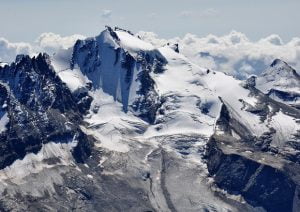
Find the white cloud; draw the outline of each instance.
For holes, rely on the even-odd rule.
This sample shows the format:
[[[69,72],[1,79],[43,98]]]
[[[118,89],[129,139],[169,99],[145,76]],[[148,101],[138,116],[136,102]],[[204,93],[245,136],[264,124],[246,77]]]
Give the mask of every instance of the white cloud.
[[[111,18],[112,14],[112,11],[110,10],[105,9],[106,10],[103,10],[101,15],[102,17],[103,18],[107,18],[105,19]]]
[[[0,38],[0,62],[13,62],[17,54],[27,54],[32,56],[39,52],[45,52],[49,54],[52,54],[56,52],[60,49],[67,49],[73,46],[78,39],[83,39],[86,37],[81,35],[76,35],[66,36],[64,37],[54,33],[43,33],[37,38],[35,42],[31,44],[29,43],[21,43],[23,42],[16,43],[10,42],[4,38]]]
[[[168,42],[179,43],[179,51],[191,59],[195,63],[207,68],[225,72],[236,76],[239,78],[245,78],[252,74],[258,74],[270,65],[274,59],[278,58],[287,62],[295,68],[299,73],[300,67],[300,38],[294,38],[285,44],[279,36],[274,34],[256,41],[251,41],[245,34],[235,31],[233,31],[228,34],[223,36],[209,35],[205,37],[199,37],[190,33],[181,38],[174,38],[169,40],[159,39],[155,34],[143,32],[142,38],[158,46]]]
[[[278,35],[271,35],[256,41],[250,41],[245,34],[235,31],[230,32],[226,35],[218,36],[210,34],[204,37],[199,37],[190,33],[181,38],[177,37],[172,39],[161,39],[153,32],[142,32],[136,33],[144,40],[158,47],[165,45],[167,43],[179,43],[179,51],[189,58],[195,63],[207,68],[226,72],[241,78],[245,78],[252,74],[258,74],[271,64],[274,59],[279,58],[287,62],[299,71],[300,69],[300,38],[294,38],[285,44]],[[12,62],[17,54],[26,54],[33,55],[38,52],[46,52],[51,54],[61,49],[66,49],[74,45],[77,39],[84,39],[85,37],[81,35],[73,35],[64,37],[53,33],[44,33],[39,36],[35,42],[31,44],[27,43],[13,43],[3,38],[0,38],[0,62]]]
[[[37,46],[36,47],[41,49],[41,50],[51,54],[58,50],[59,49],[66,49],[72,47],[77,40],[80,39],[84,39],[85,37],[86,36],[75,34],[76,35],[67,36],[63,37],[57,34],[53,33],[49,32],[51,33],[43,33],[37,38],[36,42]]]
[[[279,46],[284,44],[283,43],[283,42],[279,35],[273,34],[269,36],[260,40],[260,42],[270,43],[270,44]]]
[[[295,46],[300,46],[300,38],[298,37],[294,37],[296,38],[292,38],[292,39],[288,44],[288,45]]]
[[[242,43],[246,43],[250,41],[249,40],[245,34],[235,31],[233,31],[228,34],[229,35],[224,36],[225,43],[226,41],[228,45],[234,45]]]
[[[18,54],[30,54],[32,50],[32,46],[28,43],[18,42],[20,43],[12,43],[7,40],[3,38],[0,38],[0,62],[9,62],[15,59],[15,56]]]
[[[137,33],[137,37],[138,36],[143,40],[154,45],[154,46],[159,47],[165,45],[168,41],[169,40],[163,39],[158,38],[158,35],[153,32],[149,32],[141,31]]]

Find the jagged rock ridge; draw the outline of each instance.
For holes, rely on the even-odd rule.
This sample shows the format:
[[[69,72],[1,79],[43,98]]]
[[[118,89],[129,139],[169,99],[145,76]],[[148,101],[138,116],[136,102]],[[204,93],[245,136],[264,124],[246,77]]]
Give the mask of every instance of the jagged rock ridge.
[[[222,73],[205,69],[190,62],[188,58],[180,54],[178,47],[168,44],[157,49],[126,30],[108,27],[98,37],[77,41],[73,48],[59,52],[52,56],[42,55],[35,57],[19,56],[15,63],[0,68],[1,90],[0,126],[5,126],[1,132],[2,166],[0,172],[1,209],[20,211],[70,211],[212,211],[299,211],[299,199],[300,125],[300,113],[297,107],[291,107],[289,103],[275,99],[260,87],[261,79],[252,78],[244,82]],[[285,63],[276,60],[272,65],[271,70],[263,75],[264,79],[279,79],[273,68],[287,70]],[[17,174],[18,167],[28,167],[28,171]],[[299,85],[293,82],[293,88],[298,89]],[[20,201],[15,204],[16,196]],[[269,88],[279,84],[273,83]]]

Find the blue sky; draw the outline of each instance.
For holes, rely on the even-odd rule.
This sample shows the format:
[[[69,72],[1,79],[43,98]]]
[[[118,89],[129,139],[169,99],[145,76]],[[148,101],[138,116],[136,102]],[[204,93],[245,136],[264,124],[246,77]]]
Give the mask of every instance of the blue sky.
[[[293,37],[300,37],[300,31],[299,23],[300,17],[300,0],[150,0],[34,0],[0,0],[0,37],[3,37],[13,42],[23,41],[28,42],[33,42],[42,32],[53,32],[64,36],[74,34],[81,34],[89,36],[96,35],[101,31],[106,24],[115,25],[132,30],[134,32],[141,31],[152,31],[158,34],[160,37],[169,38],[177,36],[182,36],[187,33],[192,33],[200,36],[204,36],[208,34],[222,35],[228,33],[232,30],[243,32],[252,40],[257,40],[272,34],[279,34],[284,41],[288,41]]]

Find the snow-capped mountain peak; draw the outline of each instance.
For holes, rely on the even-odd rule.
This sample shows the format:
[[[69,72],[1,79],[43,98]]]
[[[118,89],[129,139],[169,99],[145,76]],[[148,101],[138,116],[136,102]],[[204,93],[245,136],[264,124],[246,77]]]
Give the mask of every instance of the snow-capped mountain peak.
[[[299,75],[297,74],[296,70],[295,70],[284,61],[279,59],[275,59],[271,64],[269,69],[268,69],[260,75],[263,75],[261,76],[270,75],[274,75],[276,74],[282,76],[290,76],[292,77],[293,75],[299,79]]]
[[[267,69],[257,78],[256,83],[256,87],[263,92],[267,94],[276,100],[285,102],[291,105],[298,107],[300,102],[300,75],[290,66],[285,62],[279,59],[273,60],[273,62],[268,69]]]
[[[121,48],[129,52],[132,56],[136,56],[140,51],[150,51],[154,50],[154,48],[152,44],[145,42],[138,37],[131,33],[130,31],[126,30],[116,27],[114,29],[106,25],[106,29],[98,36],[96,38],[100,44],[102,43],[106,43],[115,48]]]
[[[278,59],[276,59],[272,62],[270,66],[272,67],[279,66],[283,66],[281,65],[286,66],[288,66],[288,64],[282,60],[277,58]]]
[[[100,206],[103,211],[254,211],[297,211],[299,203],[299,162],[300,114],[299,110],[271,99],[270,90],[277,88],[300,89],[295,78],[290,79],[296,72],[283,61],[277,60],[257,79],[253,77],[246,83],[224,73],[203,68],[193,63],[179,51],[177,44],[170,44],[157,48],[124,29],[107,27],[100,35],[77,41],[73,48],[61,51],[52,56],[41,54],[36,57],[18,56],[15,63],[0,68],[0,134],[2,155],[0,159],[0,188],[6,201],[0,203],[0,210],[15,207],[12,203],[18,197],[24,206],[42,198],[43,204],[33,204],[52,211],[76,207],[84,211],[99,211]],[[35,189],[30,191],[31,182],[35,182]],[[26,166],[28,171],[17,172]],[[47,183],[43,182],[46,175]]]

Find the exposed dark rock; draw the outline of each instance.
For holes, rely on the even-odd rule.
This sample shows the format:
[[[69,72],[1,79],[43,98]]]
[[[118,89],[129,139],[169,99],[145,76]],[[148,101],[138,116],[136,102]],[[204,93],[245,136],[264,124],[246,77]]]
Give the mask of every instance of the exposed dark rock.
[[[247,202],[256,207],[262,206],[268,211],[272,212],[291,211],[297,211],[297,209],[292,206],[298,204],[299,198],[295,197],[296,183],[285,171],[278,168],[275,168],[269,165],[263,164],[238,154],[226,154],[219,145],[219,140],[213,137],[209,142],[207,152],[208,169],[210,174],[214,176],[215,183],[219,187],[226,190],[228,193],[238,195],[238,194],[242,195]]]
[[[279,59],[275,59],[271,64],[270,66],[273,67],[279,64],[279,63],[284,62]]]
[[[18,56],[16,62],[10,65],[0,69],[0,78],[7,86],[0,85],[1,93],[0,103],[2,107],[5,106],[3,113],[7,113],[9,119],[6,130],[0,134],[0,150],[1,154],[0,161],[0,167],[1,169],[12,164],[15,160],[24,158],[27,153],[37,153],[42,147],[42,145],[51,141],[61,143],[71,142],[76,134],[82,134],[78,139],[78,143],[89,142],[89,139],[79,130],[79,125],[82,120],[82,116],[80,112],[85,108],[80,108],[81,104],[77,104],[76,100],[66,86],[60,79],[50,65],[48,55],[44,54],[40,54],[33,58],[23,55]]]
[[[120,40],[115,32],[108,26],[107,31],[95,38],[90,38],[86,40],[77,41],[74,47],[71,63],[71,69],[78,65],[80,69],[93,83],[93,87],[96,89],[100,87],[106,92],[114,97],[116,101],[120,101],[123,105],[123,109],[126,113],[129,110],[133,112],[146,121],[152,123],[154,122],[157,110],[160,104],[160,98],[154,88],[154,82],[149,73],[154,73],[158,74],[164,72],[164,67],[167,63],[166,59],[161,54],[158,50],[140,52],[135,58],[126,50],[120,47],[117,48],[113,47],[108,43],[102,43],[103,36],[106,37],[108,32],[111,37],[105,39],[111,39],[118,44]],[[136,91],[137,97],[133,103],[130,106],[128,102],[130,88],[133,82],[134,71],[138,71],[136,81],[140,82],[140,88]],[[100,61],[107,60],[108,55],[111,55],[110,59],[114,61],[114,65],[110,64],[109,66],[102,67],[102,62]],[[109,73],[117,69],[121,70],[120,75]],[[116,95],[116,94],[120,88],[121,97]],[[89,101],[88,101],[82,105],[88,105]],[[111,66],[111,70],[107,69]]]
[[[77,163],[82,163],[90,156],[92,152],[93,142],[93,138],[87,136],[83,133],[81,132],[79,132],[76,138],[74,138],[78,140],[78,143],[75,148],[74,148],[72,153]]]
[[[179,44],[177,43],[173,44],[167,43],[168,47],[169,45],[171,49],[172,48],[176,53],[179,53]]]
[[[258,77],[254,76],[250,76],[246,81],[245,85],[243,86],[246,88],[251,88],[256,86],[256,78]]]
[[[299,93],[293,92],[291,92],[283,91],[275,89],[271,89],[267,94],[269,96],[275,96],[284,101],[294,101],[300,98],[300,90]]]
[[[221,99],[222,103],[223,102],[218,120],[217,119],[216,125],[219,129],[220,130],[226,134],[231,135],[232,135],[232,131],[233,131],[239,135],[245,141],[250,141],[254,139],[253,135],[251,133],[246,126],[245,126],[234,118],[232,114],[234,114],[230,111],[230,107],[226,105],[226,103]]]

